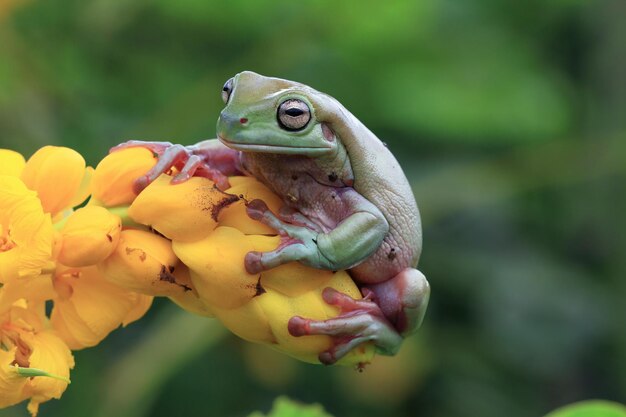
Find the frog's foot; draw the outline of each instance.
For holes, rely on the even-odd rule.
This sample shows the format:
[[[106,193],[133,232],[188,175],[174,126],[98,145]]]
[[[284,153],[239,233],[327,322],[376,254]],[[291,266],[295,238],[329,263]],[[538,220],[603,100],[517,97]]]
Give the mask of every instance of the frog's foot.
[[[364,299],[356,300],[331,288],[325,288],[322,293],[323,299],[329,304],[340,307],[340,314],[335,318],[322,321],[308,319],[297,316],[292,317],[288,324],[288,329],[291,335],[297,337],[312,335],[326,335],[331,337],[333,341],[331,348],[319,354],[319,360],[324,364],[329,365],[334,363],[343,357],[354,348],[363,343],[372,341],[381,354],[392,355],[396,353],[403,339],[387,319],[377,304],[369,299],[369,293]]]
[[[423,320],[428,304],[430,293],[430,286],[424,275],[416,269],[412,268],[406,268],[390,279],[380,283],[369,285],[361,290],[372,292],[377,303],[380,307],[386,317],[400,334],[405,337],[415,332],[420,326]]]
[[[318,232],[307,227],[285,223],[270,211],[266,204],[262,200],[256,199],[247,203],[246,207],[248,215],[253,219],[261,222],[276,230],[281,237],[281,243],[278,248],[273,251],[267,252],[259,252],[253,251],[248,253],[245,258],[245,266],[247,271],[252,274],[258,273],[264,270],[270,269],[289,262],[296,261],[304,261],[313,258],[322,257],[318,250],[316,240]]]
[[[298,211],[290,207],[285,205],[280,208],[278,215],[279,219],[287,223],[298,226],[305,227],[318,232],[322,232],[322,228],[317,224],[312,221],[304,215]]]
[[[196,145],[187,147],[179,144],[172,144],[168,142],[158,142],[128,141],[111,149],[110,153],[123,149],[137,147],[142,147],[150,150],[158,156],[158,160],[154,167],[144,175],[138,178],[134,184],[134,190],[137,195],[163,173],[169,173],[174,168],[178,171],[172,180],[172,184],[178,184],[186,181],[193,176],[199,176],[211,179],[221,191],[229,187],[228,179],[223,173],[209,165],[208,160],[209,155],[204,153],[202,149]]]

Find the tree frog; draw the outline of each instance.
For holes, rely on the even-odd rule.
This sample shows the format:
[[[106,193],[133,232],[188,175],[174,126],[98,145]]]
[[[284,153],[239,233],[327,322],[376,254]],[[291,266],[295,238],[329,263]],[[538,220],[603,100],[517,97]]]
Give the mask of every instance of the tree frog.
[[[420,216],[411,188],[400,166],[386,145],[335,99],[302,84],[245,71],[228,80],[222,88],[222,97],[226,105],[217,122],[217,138],[186,147],[165,142],[130,141],[113,149],[143,145],[160,156],[153,169],[136,182],[137,192],[175,165],[180,171],[172,182],[182,182],[195,175],[211,178],[221,190],[228,188],[228,176],[240,174],[255,176],[283,199],[284,205],[278,214],[271,212],[263,201],[254,200],[247,203],[247,215],[274,228],[282,237],[282,244],[272,252],[249,252],[245,258],[247,272],[255,274],[288,262],[297,261],[312,267],[331,270],[347,269],[361,290],[364,298],[357,300],[327,287],[323,292],[324,301],[339,308],[340,313],[336,318],[320,321],[295,316],[288,322],[288,330],[293,336],[328,335],[333,339],[332,347],[318,356],[323,364],[332,364],[362,342],[373,341],[380,354],[394,355],[405,337],[418,329],[424,316],[431,289],[424,275],[416,269],[422,243]]]

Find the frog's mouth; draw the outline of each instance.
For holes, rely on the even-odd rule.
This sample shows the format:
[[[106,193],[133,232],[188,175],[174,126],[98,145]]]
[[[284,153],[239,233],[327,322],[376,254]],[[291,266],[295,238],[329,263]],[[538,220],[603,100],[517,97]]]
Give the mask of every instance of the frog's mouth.
[[[313,147],[291,146],[264,144],[238,143],[230,140],[222,135],[218,134],[218,139],[225,145],[230,148],[244,152],[281,154],[302,155],[316,155],[328,153],[333,148],[325,147]]]

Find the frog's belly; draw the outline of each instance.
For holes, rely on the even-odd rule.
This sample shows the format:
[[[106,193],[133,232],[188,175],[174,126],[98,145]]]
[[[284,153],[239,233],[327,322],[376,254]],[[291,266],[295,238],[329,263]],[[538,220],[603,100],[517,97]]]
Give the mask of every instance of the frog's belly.
[[[359,283],[368,284],[383,282],[393,277],[408,267],[416,267],[418,245],[414,242],[415,238],[413,231],[408,228],[402,228],[394,223],[390,223],[389,230],[380,246],[368,257],[356,266],[349,270],[351,276]],[[308,193],[298,201],[290,204],[287,198],[287,203],[298,210],[318,225],[325,232],[330,232],[343,220],[355,211],[354,200],[350,195],[361,197],[353,188],[349,187],[328,191],[328,187],[317,187],[311,185],[307,188]],[[327,189],[322,191],[321,188]]]

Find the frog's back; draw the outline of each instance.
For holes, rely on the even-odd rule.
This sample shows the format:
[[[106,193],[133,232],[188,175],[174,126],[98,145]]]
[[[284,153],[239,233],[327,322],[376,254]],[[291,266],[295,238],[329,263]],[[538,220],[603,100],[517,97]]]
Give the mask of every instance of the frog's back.
[[[390,226],[390,245],[397,244],[397,248],[390,247],[388,252],[383,253],[387,258],[402,257],[410,264],[404,266],[416,267],[421,251],[422,240],[420,214],[411,187],[404,173],[397,160],[385,145],[368,129],[352,116],[358,125],[354,129],[358,131],[352,140],[344,140],[344,145],[348,151],[355,178],[354,187],[358,192],[378,207],[384,215]],[[402,254],[396,252],[401,250]]]
[[[389,267],[387,261],[393,261],[392,270],[416,266],[421,252],[422,238],[420,215],[410,184],[396,159],[383,142],[335,99],[323,93],[316,92],[315,111],[321,121],[327,123],[347,150],[354,175],[354,188],[379,208],[389,223],[390,230],[381,247],[371,260],[375,265],[363,265],[364,269]]]

